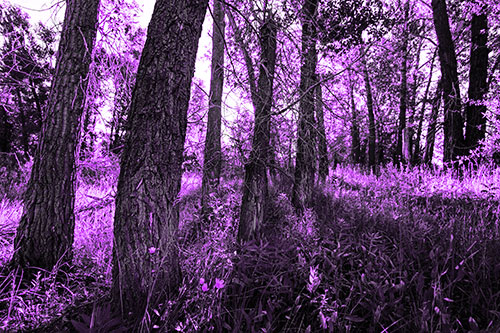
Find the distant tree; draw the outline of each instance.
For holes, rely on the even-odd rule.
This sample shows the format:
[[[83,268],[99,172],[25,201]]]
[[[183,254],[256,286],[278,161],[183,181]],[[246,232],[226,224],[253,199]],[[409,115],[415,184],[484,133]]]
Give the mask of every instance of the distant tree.
[[[245,59],[252,102],[255,110],[254,126],[251,152],[245,167],[245,171],[242,201],[240,211],[238,234],[238,241],[245,241],[254,238],[263,221],[268,192],[268,185],[267,168],[269,159],[271,111],[273,100],[273,86],[275,73],[277,36],[277,26],[272,13],[268,10],[264,12],[258,35],[260,48],[259,78],[255,80],[254,66],[249,53],[249,48],[243,40],[241,32],[237,26],[231,12],[227,13],[234,33],[236,41],[239,45]]]
[[[329,173],[329,162],[328,153],[327,140],[324,121],[324,105],[322,89],[322,85],[316,83],[315,94],[315,109],[317,129],[318,157],[318,181],[324,182]]]
[[[362,156],[361,148],[360,129],[359,131],[358,116],[354,94],[355,90],[355,82],[353,78],[353,74],[351,69],[349,67],[348,71],[349,85],[349,92],[351,111],[351,124],[350,128],[351,136],[351,157],[352,163],[357,164],[361,164],[361,154]]]
[[[82,113],[85,106],[85,91],[93,47],[97,29],[97,19],[99,0],[68,0],[67,4],[56,63],[56,69],[52,82],[47,109],[39,145],[25,195],[23,212],[14,243],[13,264],[25,267],[35,266],[50,270],[59,262],[64,262],[71,259],[75,225],[74,212],[75,190],[74,186],[75,168],[75,156],[79,138],[79,131]]]
[[[315,109],[315,78],[317,62],[317,52],[316,47],[317,35],[316,20],[318,8],[318,0],[304,0],[302,10],[302,45],[301,56],[300,85],[299,90],[301,94],[299,109],[298,131],[297,146],[292,202],[296,209],[301,210],[310,206],[312,202],[312,192],[315,180],[316,164],[317,156],[316,152]]]
[[[376,135],[376,127],[374,110],[373,95],[371,86],[371,82],[368,69],[368,65],[367,56],[364,47],[362,43],[361,52],[362,52],[361,59],[362,64],[363,68],[363,74],[365,85],[366,102],[368,114],[368,166],[372,172],[376,172],[377,166],[376,153],[377,149],[376,144],[377,140]]]
[[[203,218],[206,219],[209,212],[209,202],[210,194],[218,187],[221,170],[221,119],[221,114],[222,98],[224,79],[224,38],[225,28],[224,9],[221,0],[215,0],[214,3],[213,17],[211,79],[210,83],[209,104],[206,138],[205,142],[203,172],[202,185],[202,196],[201,201]]]
[[[423,162],[427,165],[431,165],[433,157],[435,143],[435,139],[437,130],[437,123],[439,111],[441,104],[443,89],[441,80],[439,80],[436,90],[434,98],[432,102],[432,109],[430,119],[428,125],[425,149],[424,158]]]
[[[0,49],[0,84],[1,98],[0,103],[4,104],[4,110],[12,127],[11,146],[13,151],[20,152],[26,158],[33,155],[41,128],[41,122],[43,113],[48,97],[52,72],[51,60],[54,53],[55,32],[42,24],[34,25],[29,22],[29,17],[18,8],[11,5],[0,4],[0,32],[3,37]]]
[[[148,307],[155,309],[169,297],[175,294],[181,281],[181,274],[178,259],[178,244],[177,237],[179,213],[178,198],[181,183],[182,165],[191,82],[193,77],[198,44],[207,7],[209,0],[157,0],[148,29],[146,41],[140,61],[127,122],[125,142],[121,157],[114,222],[114,231],[112,299],[114,306],[120,310],[125,320],[137,322],[147,315]]]
[[[438,52],[441,65],[442,79],[442,90],[444,114],[444,133],[443,160],[445,163],[455,161],[459,155],[463,154],[464,142],[463,130],[464,126],[464,120],[461,113],[461,102],[460,89],[457,68],[457,62],[455,48],[450,29],[449,20],[445,0],[432,0],[432,5],[434,24],[438,41]]]

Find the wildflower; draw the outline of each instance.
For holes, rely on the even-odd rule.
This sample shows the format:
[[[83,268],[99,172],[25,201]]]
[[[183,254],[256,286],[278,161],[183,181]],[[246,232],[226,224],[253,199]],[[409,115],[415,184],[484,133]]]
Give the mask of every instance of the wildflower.
[[[207,282],[206,284],[205,282],[202,286],[202,291],[205,292],[209,290]]]
[[[156,248],[154,247],[150,247],[148,250],[150,254],[154,254],[156,252]]]
[[[220,289],[224,287],[225,285],[224,280],[216,278],[215,288]]]

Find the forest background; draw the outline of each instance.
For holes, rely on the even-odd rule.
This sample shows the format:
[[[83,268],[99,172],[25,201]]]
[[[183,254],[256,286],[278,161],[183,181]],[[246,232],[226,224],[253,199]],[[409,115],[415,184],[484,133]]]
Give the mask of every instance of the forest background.
[[[136,329],[312,330],[474,330],[498,328],[500,292],[498,180],[500,108],[498,101],[500,56],[499,5],[489,1],[293,1],[215,1],[206,12],[193,10],[188,18],[177,1],[158,1],[146,34],[150,14],[141,14],[137,2],[124,0],[89,1],[96,7],[87,9],[77,1],[70,1],[72,12],[61,2],[54,2],[38,24],[36,11],[2,2],[0,134],[2,209],[0,213],[4,274],[1,286],[4,328],[62,327],[91,328],[133,324]],[[63,54],[80,54],[82,91],[63,103],[81,106],[58,110],[55,83],[62,82]],[[99,23],[79,49],[56,53],[62,35],[78,27],[78,9]],[[173,67],[174,79],[158,85],[148,75],[163,73],[154,60]],[[169,110],[169,121],[144,114],[147,107]],[[182,22],[167,29],[158,12]],[[157,56],[151,42],[179,57]],[[46,211],[37,209],[37,197],[46,197]],[[114,313],[99,296],[111,294]],[[167,43],[176,30],[182,43]],[[193,7],[205,8],[207,1],[190,1]],[[136,191],[146,204],[130,199]],[[184,24],[194,31],[185,36]],[[174,80],[180,90],[170,91]],[[131,267],[118,269],[120,261]],[[144,176],[154,168],[152,179]],[[52,156],[47,163],[39,156]]]

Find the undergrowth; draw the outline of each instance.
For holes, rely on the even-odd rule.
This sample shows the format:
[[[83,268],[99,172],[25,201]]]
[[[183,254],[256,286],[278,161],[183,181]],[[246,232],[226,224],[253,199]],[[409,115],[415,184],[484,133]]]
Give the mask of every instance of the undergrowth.
[[[316,187],[313,206],[298,217],[290,203],[291,188],[276,180],[271,187],[265,222],[259,240],[240,245],[235,242],[242,184],[240,179],[224,179],[219,189],[210,199],[212,208],[208,223],[199,228],[200,175],[194,172],[184,175],[180,197],[180,249],[183,280],[178,296],[167,304],[156,320],[147,324],[156,331],[335,332],[423,332],[500,331],[500,240],[499,171],[485,167],[465,174],[459,179],[450,172],[435,174],[423,169],[400,171],[386,167],[378,176],[368,175],[349,167],[335,169],[326,183]],[[0,283],[0,317],[2,329],[16,331],[35,329],[59,331],[108,327],[125,330],[108,312],[102,297],[108,295],[111,282],[111,251],[115,188],[117,173],[116,161],[97,161],[81,166],[76,201],[76,223],[73,268],[63,279],[55,279],[55,272],[42,272],[28,285],[22,284],[16,272],[5,273]],[[12,253],[12,242],[22,209],[20,197],[9,195],[0,202],[0,260],[4,265]]]

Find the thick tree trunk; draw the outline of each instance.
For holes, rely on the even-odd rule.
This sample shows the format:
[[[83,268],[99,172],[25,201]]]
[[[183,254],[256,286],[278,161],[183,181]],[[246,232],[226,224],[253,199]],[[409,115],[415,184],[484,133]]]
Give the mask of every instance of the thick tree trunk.
[[[434,99],[432,105],[431,118],[428,125],[426,140],[424,159],[424,163],[427,165],[431,165],[432,162],[434,149],[436,132],[437,130],[437,122],[440,105],[442,97],[442,81],[440,80],[437,87]]]
[[[64,262],[71,259],[74,230],[74,196],[75,156],[80,133],[80,122],[85,103],[85,93],[92,50],[96,34],[99,0],[68,0],[56,64],[56,69],[52,82],[47,111],[37,152],[25,195],[23,213],[14,243],[15,251],[12,263],[26,267],[35,266],[50,270],[59,262]]]
[[[357,113],[355,100],[354,95],[354,82],[352,79],[352,72],[350,69],[348,70],[350,89],[350,95],[351,111],[352,115],[351,124],[350,131],[351,129],[351,141],[352,139],[351,148],[351,159],[354,164],[361,164],[361,146],[360,133],[357,119],[358,117]]]
[[[444,108],[444,134],[443,161],[446,163],[454,161],[464,152],[464,140],[463,131],[464,123],[461,111],[461,100],[457,69],[457,63],[455,49],[451,34],[445,0],[432,0],[433,18],[438,41],[439,58],[441,65]]]
[[[177,291],[181,276],[178,260],[178,195],[181,183],[183,152],[187,121],[187,112],[198,44],[207,7],[209,0],[157,0],[148,29],[146,42],[140,60],[127,123],[127,131],[120,164],[121,168],[118,182],[114,223],[113,280],[111,292],[114,306],[121,309],[122,315],[126,320],[140,321],[149,309],[154,309]]]
[[[210,212],[210,194],[214,192],[219,184],[221,169],[221,114],[222,98],[224,78],[224,37],[225,29],[224,10],[221,0],[214,0],[213,21],[212,54],[209,106],[206,137],[204,151],[203,177],[202,180],[202,195],[201,202],[203,219],[206,220]]]
[[[269,16],[260,29],[259,33],[261,50],[261,59],[259,69],[259,78],[256,86],[257,94],[253,95],[255,114],[252,148],[249,159],[245,167],[245,177],[244,181],[242,202],[240,210],[239,225],[237,238],[239,242],[249,240],[255,238],[264,218],[264,212],[268,191],[267,166],[269,151],[271,108],[273,96],[273,87],[276,59],[276,43],[277,28],[276,24],[270,13],[265,13]]]
[[[368,165],[370,169],[373,173],[377,173],[376,150],[376,128],[374,112],[373,103],[373,98],[367,64],[366,54],[363,47],[361,51],[362,53],[363,72],[364,76],[366,97],[366,102],[367,106],[369,123],[368,146]]]
[[[483,101],[488,91],[487,79],[488,73],[488,55],[489,51],[487,46],[488,34],[488,21],[485,13],[478,15],[474,14],[471,21],[471,45],[468,100],[466,108],[466,148],[469,152],[477,147],[480,140],[485,139],[486,129],[486,106]]]
[[[314,91],[315,77],[317,61],[316,43],[317,35],[315,24],[318,7],[318,0],[304,0],[303,9],[302,36],[301,67],[299,91],[302,96],[299,107],[299,113],[298,132],[294,184],[292,198],[292,202],[296,209],[300,211],[310,206],[312,199],[312,193],[315,181],[316,161],[315,142]]]
[[[409,11],[409,1],[407,0],[405,4],[404,13],[403,43],[401,50],[402,61],[401,68],[400,99],[399,124],[397,134],[397,143],[394,164],[400,168],[401,163],[406,164],[408,161],[404,157],[403,145],[404,135],[406,128],[407,101],[408,97],[407,77],[408,61],[408,50],[409,36],[407,27]]]
[[[318,84],[315,89],[315,100],[316,120],[317,126],[318,148],[318,180],[324,183],[329,173],[329,165],[328,152],[324,120],[323,101],[322,86]]]

